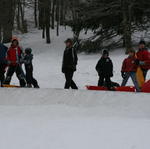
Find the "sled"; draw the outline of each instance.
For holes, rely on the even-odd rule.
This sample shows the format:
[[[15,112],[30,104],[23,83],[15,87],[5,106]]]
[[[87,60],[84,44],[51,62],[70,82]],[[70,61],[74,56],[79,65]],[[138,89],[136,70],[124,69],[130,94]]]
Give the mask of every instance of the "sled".
[[[135,87],[131,86],[126,86],[122,87],[118,87],[114,88],[115,89],[111,91],[125,92],[135,92]],[[110,91],[105,87],[91,86],[86,86],[87,90],[100,91]]]
[[[142,87],[141,92],[148,93],[150,93],[150,80],[145,83],[144,84]]]
[[[14,85],[3,85],[4,88],[20,88],[20,86]]]
[[[115,91],[124,92],[135,92],[136,91],[135,87],[131,86],[125,86],[123,87],[119,87],[115,88]]]
[[[87,86],[85,87],[89,90],[102,91],[107,91],[109,90],[105,87],[92,86]]]
[[[137,77],[138,84],[140,88],[144,85],[145,81],[143,74],[143,73],[140,67],[138,67],[136,74],[136,79]]]

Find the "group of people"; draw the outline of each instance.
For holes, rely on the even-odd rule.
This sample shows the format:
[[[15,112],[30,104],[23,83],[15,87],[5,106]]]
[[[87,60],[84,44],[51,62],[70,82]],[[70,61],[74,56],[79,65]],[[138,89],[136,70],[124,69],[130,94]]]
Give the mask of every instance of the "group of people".
[[[16,73],[16,75],[20,83],[20,87],[30,87],[39,88],[38,82],[37,81],[33,76],[33,66],[32,62],[33,58],[32,49],[30,48],[26,48],[24,52],[23,51],[19,45],[19,42],[17,38],[13,38],[11,44],[12,45],[8,48],[0,42],[0,86],[2,87],[5,85],[10,85],[11,80],[14,73]],[[22,66],[24,63],[26,73],[23,72]],[[6,72],[6,76],[5,78],[5,74]]]
[[[131,77],[132,80],[137,92],[140,92],[141,89],[138,83],[137,79],[136,74],[138,67],[140,67],[142,71],[144,79],[146,80],[147,73],[150,68],[150,53],[146,47],[146,44],[143,40],[139,42],[139,48],[137,54],[134,49],[130,49],[128,53],[128,57],[123,61],[121,72],[121,75],[123,79],[121,86],[126,86],[127,83],[130,77]],[[76,70],[78,59],[77,55],[76,50],[73,45],[73,41],[71,39],[67,39],[65,42],[66,44],[66,48],[64,52],[62,68],[62,71],[65,75],[66,81],[65,85],[65,89],[69,89],[70,87],[73,89],[79,89],[73,80],[73,75]],[[115,85],[116,86],[119,86],[119,84],[111,81],[111,77],[113,77],[113,63],[109,56],[109,52],[106,50],[104,50],[102,56],[98,62],[96,66],[96,70],[99,76],[98,86],[104,86],[108,88],[110,90],[114,90]]]
[[[5,85],[10,85],[11,80],[14,73],[16,73],[16,75],[20,83],[20,87],[30,87],[39,88],[38,82],[37,81],[33,76],[33,66],[32,62],[33,58],[32,49],[30,48],[26,48],[24,52],[23,51],[19,45],[19,42],[17,38],[13,38],[12,41],[11,46],[8,48],[1,43],[0,44],[0,84],[2,88]],[[137,79],[136,74],[138,67],[140,67],[142,71],[144,79],[146,80],[147,73],[150,68],[150,53],[146,47],[146,45],[145,41],[140,41],[139,44],[139,49],[137,53],[132,49],[128,52],[128,56],[123,62],[121,71],[121,75],[123,79],[121,86],[126,86],[127,83],[130,76],[132,80],[137,92],[140,92],[141,89],[138,83]],[[77,51],[73,44],[73,43],[72,39],[67,39],[65,42],[66,46],[63,57],[62,70],[62,71],[65,75],[66,80],[65,87],[63,88],[68,89],[70,88],[75,89],[79,89],[73,80],[74,73],[76,70],[76,68],[78,61]],[[111,81],[111,77],[113,77],[113,63],[109,56],[109,52],[106,50],[104,50],[102,56],[98,62],[96,66],[96,70],[99,76],[98,86],[104,86],[108,88],[110,90],[114,90],[115,85],[116,86],[120,86],[119,84]],[[24,64],[26,73],[23,72],[22,66]]]

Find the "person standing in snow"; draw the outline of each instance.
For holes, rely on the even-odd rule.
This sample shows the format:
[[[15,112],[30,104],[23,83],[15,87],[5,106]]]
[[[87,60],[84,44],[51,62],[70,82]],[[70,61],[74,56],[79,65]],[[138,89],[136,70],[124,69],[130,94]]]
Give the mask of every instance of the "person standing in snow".
[[[7,55],[8,67],[9,65],[8,70],[6,76],[6,78],[4,84],[9,85],[11,81],[11,79],[14,73],[16,73],[18,80],[19,78],[20,85],[21,87],[25,87],[26,84],[25,79],[23,73],[23,72],[20,61],[22,56],[22,51],[19,45],[19,43],[17,39],[15,37],[13,40],[12,38],[12,43],[10,47],[7,52]]]
[[[102,56],[98,62],[96,66],[96,70],[98,73],[99,77],[98,86],[104,86],[104,83],[106,83],[106,87],[110,90],[112,89],[111,86],[111,79],[109,78],[113,77],[113,65],[112,61],[109,57],[109,52],[106,50],[104,50]]]
[[[67,39],[65,42],[66,46],[66,48],[64,52],[63,59],[62,67],[62,71],[65,75],[66,80],[65,87],[63,88],[68,89],[71,87],[73,89],[78,89],[77,85],[75,83],[73,80],[73,76],[75,71],[76,71],[76,68],[78,60],[77,53],[73,46],[73,41],[71,39]]]
[[[26,48],[25,51],[24,58],[23,56],[22,62],[25,64],[26,76],[27,87],[31,88],[33,84],[34,88],[39,88],[38,82],[37,81],[33,76],[33,66],[32,62],[33,58],[32,49],[30,48]]]
[[[146,80],[147,73],[150,68],[150,53],[146,47],[146,45],[145,41],[140,41],[139,44],[139,49],[137,53],[136,53],[138,61],[139,59],[139,64],[143,72],[144,78]]]
[[[121,86],[126,86],[127,83],[129,78],[131,77],[131,78],[133,82],[137,92],[140,92],[140,89],[136,78],[136,74],[138,66],[137,59],[135,55],[135,51],[134,50],[130,50],[129,52],[129,56],[123,61],[121,73],[123,80]]]
[[[3,87],[4,80],[5,76],[4,73],[5,75],[5,69],[7,65],[7,64],[6,56],[8,48],[1,43],[0,44],[0,86]]]

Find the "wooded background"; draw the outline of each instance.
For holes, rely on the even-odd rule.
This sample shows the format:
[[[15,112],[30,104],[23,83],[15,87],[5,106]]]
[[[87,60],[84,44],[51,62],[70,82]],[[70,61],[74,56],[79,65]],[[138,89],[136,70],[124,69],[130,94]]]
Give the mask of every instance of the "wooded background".
[[[81,0],[20,0],[0,0],[0,41],[5,43],[10,42],[14,28],[23,33],[28,33],[28,20],[25,16],[27,8],[33,10],[34,20],[34,27],[42,30],[42,37],[46,39],[46,43],[51,43],[51,30],[56,30],[57,37],[59,34],[59,26],[70,26],[74,34],[74,41],[80,41],[79,36],[80,32],[84,30],[86,34],[89,29],[93,32],[93,36],[82,43],[81,49],[85,51],[94,52],[103,48],[116,48],[120,46],[125,47],[127,52],[133,46],[132,35],[136,32],[148,31],[150,28],[150,0]],[[108,44],[105,44],[105,42],[119,36],[118,40],[113,41]]]

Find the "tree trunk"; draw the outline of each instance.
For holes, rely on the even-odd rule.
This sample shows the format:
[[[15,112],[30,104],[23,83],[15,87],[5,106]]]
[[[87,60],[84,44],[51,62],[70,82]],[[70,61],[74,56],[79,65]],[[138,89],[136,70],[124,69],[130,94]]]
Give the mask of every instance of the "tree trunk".
[[[123,35],[124,43],[126,50],[126,52],[127,54],[132,47],[132,39],[131,34],[132,36],[131,29],[131,17],[130,19],[131,14],[129,5],[128,0],[122,0],[122,5],[123,19]]]
[[[37,14],[37,0],[35,0],[34,3],[34,17],[35,27],[39,26],[38,25]]]
[[[56,33],[57,31],[57,36],[59,36],[59,32],[60,18],[60,0],[57,0],[56,16],[57,26],[57,30]]]

